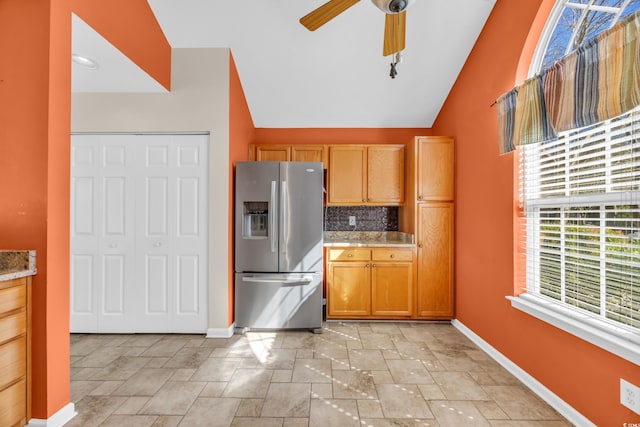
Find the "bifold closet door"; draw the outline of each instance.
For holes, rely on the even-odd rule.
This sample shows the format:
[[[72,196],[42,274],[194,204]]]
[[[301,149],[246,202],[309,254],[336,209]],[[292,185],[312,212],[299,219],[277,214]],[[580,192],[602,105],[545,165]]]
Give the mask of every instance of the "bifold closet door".
[[[71,331],[112,333],[125,332],[183,332],[200,333],[206,331],[207,236],[206,232],[207,180],[207,135],[105,134],[83,134],[72,136],[71,183]]]

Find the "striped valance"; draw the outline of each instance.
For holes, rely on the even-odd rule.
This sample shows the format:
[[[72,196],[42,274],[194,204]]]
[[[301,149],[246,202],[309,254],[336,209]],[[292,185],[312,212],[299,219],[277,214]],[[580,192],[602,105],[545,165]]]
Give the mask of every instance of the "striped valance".
[[[556,133],[591,125],[620,115],[640,105],[640,11],[620,21],[613,27],[601,33],[538,75],[527,80],[499,98],[497,102],[500,152],[505,153],[512,151],[519,145],[553,139],[557,137]]]

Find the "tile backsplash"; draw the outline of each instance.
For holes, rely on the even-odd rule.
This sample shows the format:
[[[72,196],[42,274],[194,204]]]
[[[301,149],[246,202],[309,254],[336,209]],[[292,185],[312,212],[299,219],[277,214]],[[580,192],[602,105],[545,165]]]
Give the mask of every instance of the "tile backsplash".
[[[398,231],[398,207],[376,206],[325,206],[324,229],[326,231]],[[355,216],[356,220],[356,226],[349,226],[349,216]]]

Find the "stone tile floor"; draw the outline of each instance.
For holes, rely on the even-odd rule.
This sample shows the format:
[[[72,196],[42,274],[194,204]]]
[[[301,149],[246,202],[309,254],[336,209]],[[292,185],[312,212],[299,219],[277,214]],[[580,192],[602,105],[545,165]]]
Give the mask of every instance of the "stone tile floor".
[[[147,334],[125,335],[71,334],[71,397],[79,414],[65,426],[113,426],[124,427],[163,426],[344,427],[438,426],[551,427],[572,426],[567,421],[449,324],[419,323],[353,323],[331,322],[325,324],[324,334],[315,334],[305,331],[252,332],[225,339],[208,339],[199,335],[161,335]]]

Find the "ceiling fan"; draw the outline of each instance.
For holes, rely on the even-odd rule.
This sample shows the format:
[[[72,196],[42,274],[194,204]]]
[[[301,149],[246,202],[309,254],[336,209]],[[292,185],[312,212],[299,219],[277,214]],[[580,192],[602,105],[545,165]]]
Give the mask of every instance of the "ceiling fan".
[[[391,77],[394,78],[397,73],[395,67],[400,61],[400,57],[399,52],[405,48],[406,18],[406,9],[416,0],[371,0],[377,7],[386,14],[384,34],[383,52],[383,56],[396,54],[396,57],[391,64]],[[360,1],[361,0],[330,0],[300,19],[300,23],[311,31],[314,31]]]

